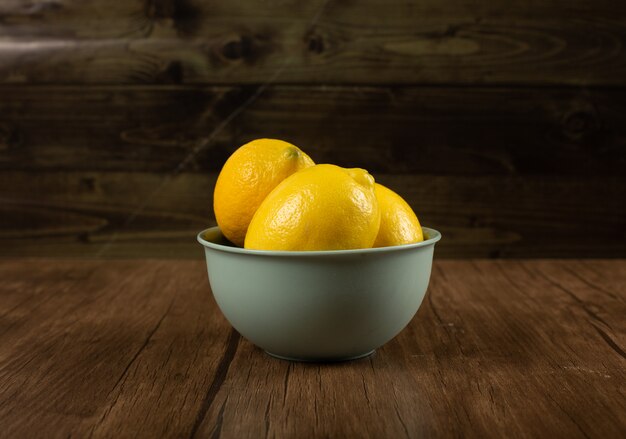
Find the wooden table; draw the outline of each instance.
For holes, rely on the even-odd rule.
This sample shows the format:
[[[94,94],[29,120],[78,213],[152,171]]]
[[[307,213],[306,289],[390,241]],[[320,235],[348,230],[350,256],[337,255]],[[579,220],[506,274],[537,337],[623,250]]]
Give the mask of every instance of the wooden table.
[[[549,261],[436,261],[428,295],[414,320],[399,336],[365,360],[332,364],[293,363],[271,358],[239,336],[222,317],[210,293],[204,262],[167,260],[89,260],[25,259],[0,261],[0,435],[8,437],[260,437],[568,437],[626,437],[626,261],[585,260]]]

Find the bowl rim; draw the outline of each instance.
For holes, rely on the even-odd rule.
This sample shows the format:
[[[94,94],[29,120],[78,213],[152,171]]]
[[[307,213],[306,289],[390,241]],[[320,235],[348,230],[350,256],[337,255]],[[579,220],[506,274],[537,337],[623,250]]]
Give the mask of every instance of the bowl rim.
[[[223,235],[219,226],[214,226],[203,230],[197,234],[197,241],[206,248],[210,248],[214,250],[230,253],[263,256],[284,256],[295,257],[318,256],[349,255],[382,253],[400,251],[424,247],[432,246],[441,239],[442,235],[439,231],[428,227],[422,227],[423,233],[429,237],[426,240],[416,243],[393,246],[361,249],[335,250],[311,251],[290,251],[256,250],[224,245],[209,241],[203,238],[206,232],[216,231]]]

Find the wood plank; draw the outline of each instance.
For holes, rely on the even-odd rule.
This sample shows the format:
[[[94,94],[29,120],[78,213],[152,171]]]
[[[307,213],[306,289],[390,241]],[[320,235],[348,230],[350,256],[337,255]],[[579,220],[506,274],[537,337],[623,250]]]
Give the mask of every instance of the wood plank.
[[[215,223],[212,213],[212,195],[216,174],[185,173],[174,176],[153,173],[41,172],[6,171],[0,174],[0,224],[2,229],[0,255],[8,255],[202,257],[200,247],[195,241],[195,233]],[[508,177],[498,176],[448,176],[401,174],[374,174],[378,181],[398,191],[414,208],[423,225],[443,231],[444,237],[437,247],[437,255],[449,257],[615,257],[626,257],[623,241],[626,219],[626,180],[623,176],[586,178],[555,176]]]
[[[254,87],[0,87],[0,169],[37,171],[46,170],[129,171],[170,172],[175,169],[203,172],[219,170],[228,156],[241,144],[258,137],[279,137],[301,146],[318,163],[328,162],[350,167],[362,167],[376,173],[475,174],[527,175],[626,175],[626,90],[588,89],[422,87],[329,87],[275,86],[265,89]]]
[[[232,387],[237,388],[261,388],[253,397],[223,392],[223,406],[215,406],[202,431],[207,434],[218,424],[226,437],[235,437],[247,431],[264,430],[279,436],[287,431],[294,436],[422,437],[439,436],[463,437],[536,436],[598,437],[618,435],[624,428],[624,401],[619,392],[624,375],[623,359],[602,342],[585,318],[586,314],[566,292],[548,288],[534,277],[546,269],[560,273],[564,263],[525,263],[521,268],[507,262],[489,263],[441,262],[432,280],[429,301],[422,307],[414,324],[368,361],[333,366],[298,364],[284,367],[286,384],[267,391],[268,374],[254,347],[243,343],[233,363]],[[611,335],[624,345],[626,328],[618,313],[626,311],[624,301],[605,300],[607,307],[617,306],[609,312],[608,323],[617,325]],[[553,318],[553,313],[562,311],[570,323],[565,328],[543,331],[540,322],[563,322]],[[587,390],[592,385],[611,387],[612,396]],[[602,359],[589,357],[591,339],[602,352]],[[351,403],[339,403],[343,388],[350,389]],[[558,305],[553,308],[542,306],[545,302]],[[249,415],[242,419],[238,414],[245,411]],[[251,372],[234,374],[240,368]],[[607,415],[606,408],[616,409]],[[602,360],[609,357],[608,365]]]
[[[115,6],[103,0],[86,2],[77,0],[7,0],[0,8],[0,83],[186,83],[262,83],[270,80],[285,83],[420,83],[624,85],[626,74],[624,50],[626,9],[621,4],[605,0],[595,2],[555,0],[545,2],[511,1],[504,6],[498,2],[461,0],[415,2],[410,0],[344,2],[320,0],[304,4],[293,0],[267,3],[184,0],[132,0]]]
[[[194,411],[201,401],[200,389],[208,387],[219,366],[229,331],[221,316],[212,316],[215,308],[206,293],[206,273],[199,269],[193,270],[185,280],[187,288],[184,299],[175,294],[181,284],[169,262],[124,261],[103,263],[95,261],[82,264],[61,260],[51,265],[40,260],[29,263],[2,263],[2,294],[38,292],[17,306],[3,309],[0,337],[5,348],[0,354],[0,423],[3,433],[13,437],[22,436],[25,429],[36,428],[37,435],[44,431],[56,437],[65,429],[80,429],[83,435],[100,433],[101,424],[121,411],[128,413],[127,402],[120,395],[130,391],[140,398],[163,398],[182,410],[175,418],[145,419],[143,412],[135,425],[146,435],[149,430],[144,423],[154,423],[159,435],[171,435],[193,421]],[[159,358],[166,353],[169,358],[158,371],[145,369],[155,358],[155,353]],[[22,416],[27,413],[41,424],[22,424]],[[154,377],[152,384],[142,380],[136,389],[137,376]],[[158,417],[159,404],[154,404],[153,416]],[[25,271],[26,266],[35,271],[34,275]],[[192,314],[190,321],[179,316]]]
[[[31,437],[43,431],[54,437],[78,436],[111,437],[142,435],[153,437],[424,437],[548,437],[595,438],[620,437],[626,429],[626,402],[624,398],[626,327],[626,261],[436,261],[427,298],[406,330],[367,359],[344,363],[328,364],[292,363],[271,358],[229,329],[210,294],[203,261],[95,261],[32,259],[0,262],[0,311],[2,327],[0,334],[0,427],[8,436]],[[16,306],[3,303],[2,298],[29,290],[36,291],[49,302],[27,301]]]
[[[34,2],[27,0],[4,0],[0,6],[0,18],[2,22],[0,36],[17,38],[35,35],[50,37],[72,37],[82,39],[109,39],[123,37],[146,37],[158,31],[158,35],[209,36],[213,26],[226,23],[231,26],[243,22],[253,25],[259,23],[280,23],[287,26],[290,22],[308,22],[316,15],[320,15],[318,23],[335,22],[349,26],[366,25],[383,29],[394,26],[408,26],[425,17],[435,20],[443,20],[450,17],[480,17],[484,19],[492,18],[513,17],[530,19],[547,18],[557,9],[572,18],[587,18],[618,19],[623,11],[612,0],[598,0],[592,3],[582,0],[551,0],[530,5],[527,0],[511,0],[505,5],[482,0],[450,0],[442,1],[428,0],[417,3],[410,0],[361,0],[357,5],[344,2],[327,2],[315,0],[303,4],[295,0],[287,0],[262,4],[244,1],[221,2],[213,0],[129,0],[119,3],[111,3],[104,0],[41,0]]]

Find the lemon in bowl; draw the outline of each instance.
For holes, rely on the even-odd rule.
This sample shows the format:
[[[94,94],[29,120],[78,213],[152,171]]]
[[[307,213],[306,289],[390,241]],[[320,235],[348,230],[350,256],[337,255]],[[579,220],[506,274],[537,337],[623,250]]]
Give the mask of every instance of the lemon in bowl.
[[[210,283],[218,305],[229,322],[246,338],[272,355],[292,360],[327,361],[353,359],[367,355],[392,338],[407,325],[420,306],[429,282],[434,246],[441,236],[436,230],[422,228],[410,206],[395,192],[377,183],[366,170],[358,168],[349,169],[329,164],[315,164],[306,154],[294,145],[275,139],[258,139],[239,148],[227,161],[218,177],[214,195],[214,209],[218,226],[201,232],[197,239],[204,247]]]
[[[421,305],[429,283],[435,243],[441,238],[440,232],[423,227],[424,240],[416,243],[375,248],[313,251],[261,250],[239,248],[229,242],[217,226],[198,233],[197,239],[204,248],[211,289],[218,305],[225,317],[242,336],[272,355],[280,358],[304,361],[336,361],[360,358],[368,355],[397,335],[411,320]]]
[[[217,223],[229,240],[239,246],[243,246],[248,227],[253,216],[261,203],[272,190],[287,177],[298,171],[314,165],[310,157],[296,146],[290,143],[277,139],[268,139],[264,138],[254,140],[239,147],[228,159],[222,168],[216,183],[214,193],[214,210]]]
[[[318,250],[340,250],[372,247],[379,231],[381,216],[378,201],[376,197],[374,178],[365,170],[357,168],[348,169],[329,164],[319,164],[297,172],[282,181],[262,202],[252,218],[245,239],[245,248],[261,250],[290,250],[295,251]]]

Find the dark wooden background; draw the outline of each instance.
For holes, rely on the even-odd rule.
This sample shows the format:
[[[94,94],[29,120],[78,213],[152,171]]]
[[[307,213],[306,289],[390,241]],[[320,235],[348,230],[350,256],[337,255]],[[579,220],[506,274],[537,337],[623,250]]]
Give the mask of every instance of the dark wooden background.
[[[626,4],[612,0],[437,0],[221,1],[173,0],[1,0],[0,5],[0,255],[115,256],[202,256],[194,234],[212,223],[212,191],[216,175],[228,155],[241,144],[255,137],[279,137],[301,146],[315,161],[367,168],[381,182],[397,190],[412,204],[423,224],[440,229],[444,235],[437,254],[450,257],[626,257]]]

